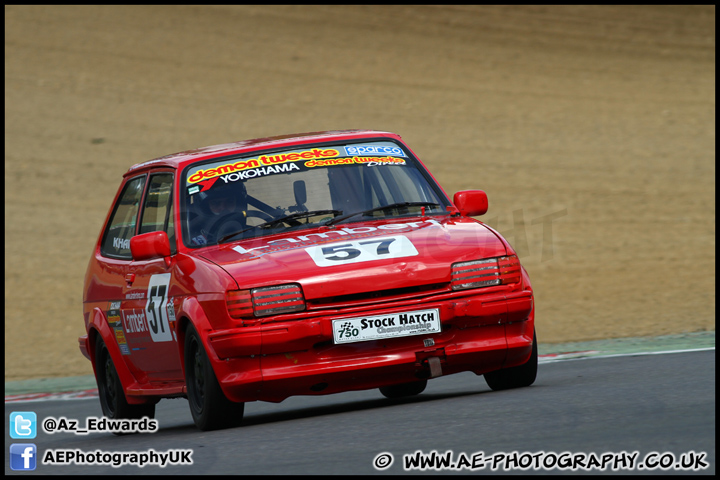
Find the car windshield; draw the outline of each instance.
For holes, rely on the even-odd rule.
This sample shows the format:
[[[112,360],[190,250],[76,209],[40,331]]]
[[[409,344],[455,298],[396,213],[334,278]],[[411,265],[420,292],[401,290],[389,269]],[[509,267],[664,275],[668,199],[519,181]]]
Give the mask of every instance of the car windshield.
[[[181,213],[185,244],[191,248],[294,230],[313,228],[340,223],[420,215],[424,211],[426,215],[444,215],[449,204],[437,186],[403,147],[391,141],[366,141],[362,143],[297,147],[286,151],[219,159],[192,166],[185,171]]]

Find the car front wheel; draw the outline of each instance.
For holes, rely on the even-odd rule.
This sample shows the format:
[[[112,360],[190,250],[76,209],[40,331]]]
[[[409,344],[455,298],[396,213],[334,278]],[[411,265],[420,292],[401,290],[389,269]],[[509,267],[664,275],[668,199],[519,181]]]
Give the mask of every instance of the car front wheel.
[[[144,417],[154,418],[155,410],[155,403],[137,404],[129,404],[126,399],[122,385],[113,362],[106,345],[102,339],[98,336],[95,349],[96,373],[96,378],[102,411],[104,416],[111,419],[138,419]]]
[[[205,431],[239,426],[242,421],[244,410],[244,403],[236,403],[229,400],[223,393],[198,333],[191,324],[185,335],[185,373],[188,399],[193,420],[198,428]]]
[[[521,365],[491,372],[484,374],[485,379],[489,387],[495,391],[529,386],[536,380],[538,361],[538,351],[536,334],[534,332],[531,356],[527,362]]]

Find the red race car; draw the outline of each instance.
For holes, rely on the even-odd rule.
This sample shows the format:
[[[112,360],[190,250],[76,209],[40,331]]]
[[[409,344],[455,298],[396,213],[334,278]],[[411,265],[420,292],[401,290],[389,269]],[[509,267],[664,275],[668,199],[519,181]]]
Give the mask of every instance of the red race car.
[[[197,149],[170,155],[133,166],[124,176],[89,263],[84,284],[84,320],[88,334],[79,338],[80,350],[93,364],[104,416],[115,419],[153,417],[160,398],[187,397],[195,425],[204,431],[241,424],[245,402],[260,400],[278,402],[292,395],[316,395],[375,388],[388,398],[420,394],[430,378],[466,371],[484,376],[492,390],[529,386],[536,380],[537,362],[533,294],[528,276],[511,246],[494,230],[472,217],[485,214],[489,204],[483,190],[456,192],[452,202],[410,148],[396,134],[362,129],[264,138]]]

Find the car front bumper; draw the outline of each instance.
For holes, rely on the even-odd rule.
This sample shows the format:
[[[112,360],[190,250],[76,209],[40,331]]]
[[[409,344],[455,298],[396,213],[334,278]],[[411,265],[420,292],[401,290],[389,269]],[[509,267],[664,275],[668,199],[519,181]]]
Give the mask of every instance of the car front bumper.
[[[525,363],[531,354],[534,331],[534,310],[532,290],[504,294],[467,296],[412,304],[411,310],[438,308],[443,331],[414,336],[338,344],[333,343],[332,320],[406,311],[409,305],[385,305],[380,309],[366,309],[362,312],[331,312],[300,320],[281,321],[211,332],[207,336],[208,353],[214,364],[216,375],[227,397],[238,402],[259,400],[279,402],[292,395],[330,394],[343,391],[369,389],[466,371],[479,374]]]

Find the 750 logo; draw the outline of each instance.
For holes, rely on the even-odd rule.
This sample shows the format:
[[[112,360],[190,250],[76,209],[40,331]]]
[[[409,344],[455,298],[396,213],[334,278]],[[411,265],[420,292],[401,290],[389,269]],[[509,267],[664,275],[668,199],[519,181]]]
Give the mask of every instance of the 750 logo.
[[[346,322],[341,325],[337,331],[337,339],[357,337],[359,334],[359,328],[355,327],[350,322]]]

